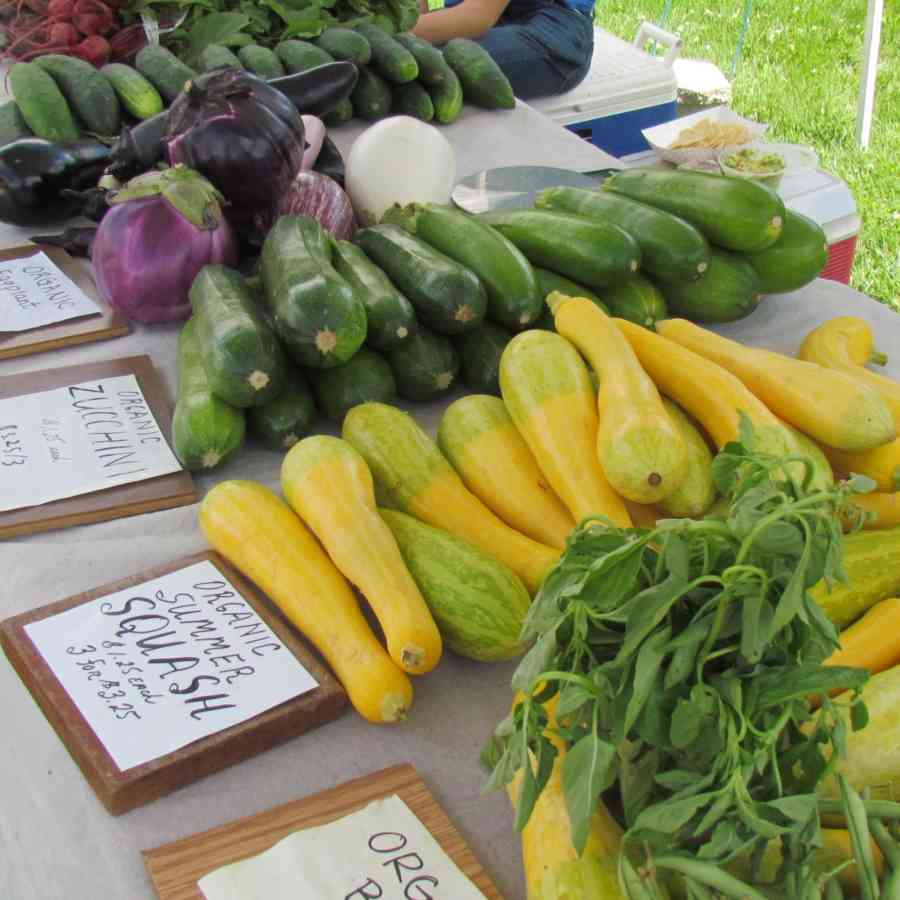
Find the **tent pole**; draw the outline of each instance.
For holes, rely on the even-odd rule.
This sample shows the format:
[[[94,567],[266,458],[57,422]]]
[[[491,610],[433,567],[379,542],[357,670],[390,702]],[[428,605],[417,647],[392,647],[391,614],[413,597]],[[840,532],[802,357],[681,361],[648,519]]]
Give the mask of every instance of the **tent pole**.
[[[883,0],[869,0],[868,4],[862,64],[862,75],[858,105],[856,134],[858,142],[863,149],[868,148],[871,132],[880,42],[880,36],[884,4]]]

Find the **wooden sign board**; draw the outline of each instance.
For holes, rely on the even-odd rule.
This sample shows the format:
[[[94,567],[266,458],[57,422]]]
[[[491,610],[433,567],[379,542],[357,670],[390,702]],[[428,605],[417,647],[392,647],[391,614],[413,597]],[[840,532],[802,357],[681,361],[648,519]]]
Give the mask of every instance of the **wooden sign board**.
[[[205,900],[198,886],[199,879],[220,867],[260,853],[295,831],[329,823],[356,811],[375,800],[394,794],[401,798],[429,831],[444,851],[488,900],[504,900],[495,885],[411,764],[402,764],[367,775],[322,792],[144,852],[144,862],[160,900]]]
[[[0,512],[0,539],[77,525],[109,520],[193,503],[198,498],[190,472],[179,471],[170,474],[24,508]],[[135,376],[160,429],[170,447],[172,413],[163,384],[149,357],[144,355],[73,366],[0,377],[0,400],[82,383],[89,380],[131,374]]]
[[[21,332],[0,332],[0,359],[4,359],[43,352],[67,346],[119,337],[129,333],[130,329],[126,319],[102,300],[91,277],[83,270],[63,248],[45,245],[30,245],[0,250],[0,263],[8,260],[28,257],[40,252],[44,253],[92,300],[100,307],[100,314],[73,319]]]
[[[105,807],[115,816],[147,803],[185,785],[244,760],[340,716],[349,702],[341,685],[261,593],[213,551],[205,552],[115,582],[0,622],[0,645],[23,681]],[[122,772],[25,631],[27,626],[83,604],[205,560],[212,562],[274,632],[285,647],[319,683],[317,687],[245,721],[141,765]]]

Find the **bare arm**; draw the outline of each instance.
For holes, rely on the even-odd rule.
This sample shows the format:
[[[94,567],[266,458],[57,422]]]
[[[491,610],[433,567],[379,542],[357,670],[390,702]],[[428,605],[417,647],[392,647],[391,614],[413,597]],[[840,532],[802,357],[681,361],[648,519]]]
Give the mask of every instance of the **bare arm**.
[[[414,34],[432,43],[442,44],[455,37],[477,38],[494,26],[508,4],[508,0],[465,0],[457,5],[428,13],[424,0],[421,1],[423,12],[413,30]]]

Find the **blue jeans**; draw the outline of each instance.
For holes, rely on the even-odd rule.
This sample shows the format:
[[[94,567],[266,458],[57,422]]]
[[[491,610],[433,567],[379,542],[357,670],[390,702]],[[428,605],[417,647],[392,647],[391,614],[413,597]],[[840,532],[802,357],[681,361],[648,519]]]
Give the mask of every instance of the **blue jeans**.
[[[512,1],[500,21],[476,42],[488,51],[509,79],[515,96],[523,100],[565,92],[579,85],[589,70],[593,49],[593,23],[591,17],[556,2],[545,0],[530,4],[521,0]]]

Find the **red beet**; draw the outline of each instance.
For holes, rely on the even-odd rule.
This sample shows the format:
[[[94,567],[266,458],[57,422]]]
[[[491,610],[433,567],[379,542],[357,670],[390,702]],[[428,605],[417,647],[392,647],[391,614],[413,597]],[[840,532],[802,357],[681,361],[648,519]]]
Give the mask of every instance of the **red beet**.
[[[47,8],[47,14],[51,21],[69,21],[74,13],[73,4],[73,0],[49,0]]]
[[[113,30],[115,23],[114,17],[110,8],[100,0],[76,0],[73,9],[74,13],[72,20],[74,24],[82,34],[89,36],[106,34]]]
[[[109,38],[112,52],[112,59],[117,62],[131,63],[138,52],[148,43],[146,33],[141,23],[136,23],[127,26]]]
[[[73,54],[99,68],[104,65],[109,61],[111,49],[108,41],[100,35],[91,35],[83,40],[70,50]]]
[[[49,31],[49,40],[51,44],[61,46],[70,47],[79,43],[80,36],[77,30],[71,23],[65,22],[58,22],[50,26]]]

